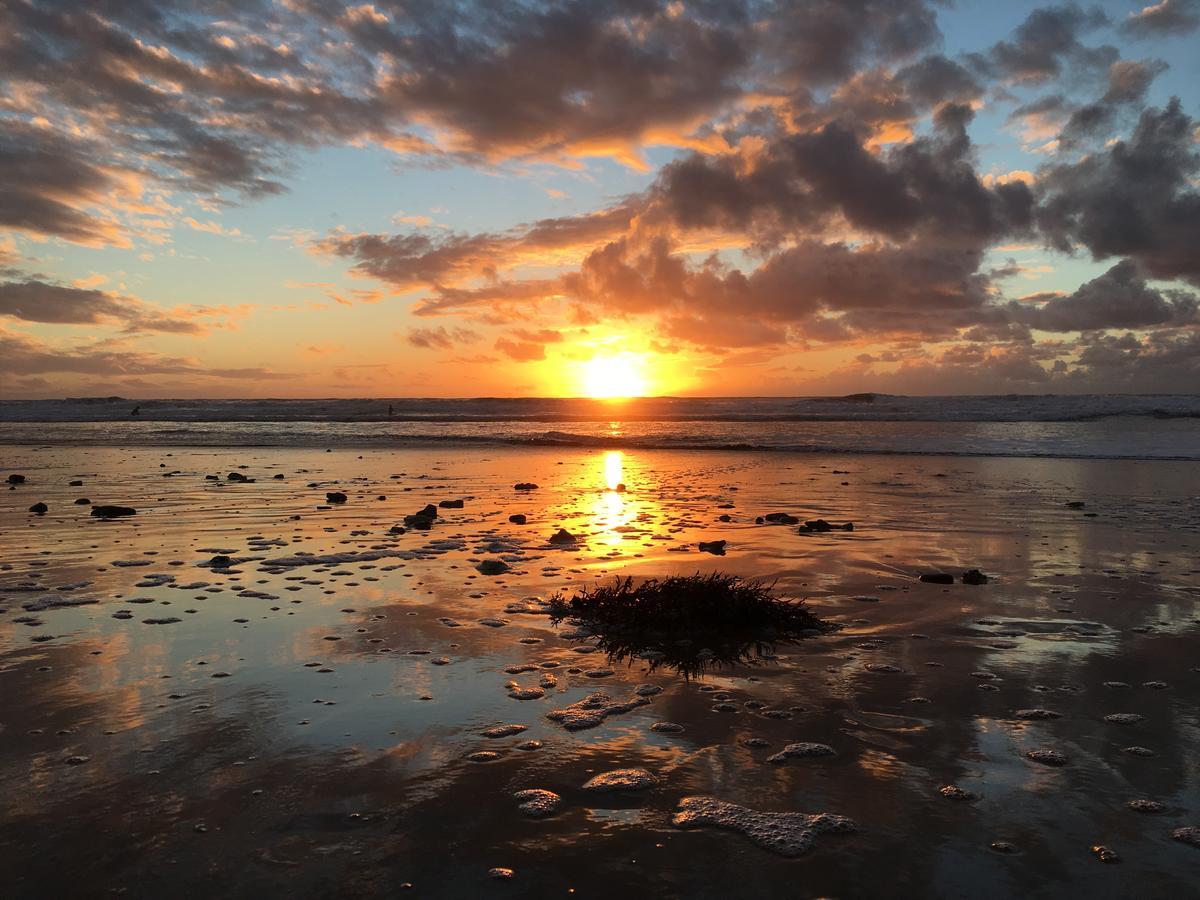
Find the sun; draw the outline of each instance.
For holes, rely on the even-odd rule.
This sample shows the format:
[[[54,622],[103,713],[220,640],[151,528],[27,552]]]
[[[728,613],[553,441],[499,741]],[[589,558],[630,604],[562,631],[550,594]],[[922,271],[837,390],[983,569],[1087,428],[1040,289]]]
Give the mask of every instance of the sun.
[[[625,352],[616,354],[596,356],[582,364],[582,387],[586,396],[599,399],[633,398],[643,396],[647,389],[647,380],[643,373],[645,362],[643,357],[634,353]]]

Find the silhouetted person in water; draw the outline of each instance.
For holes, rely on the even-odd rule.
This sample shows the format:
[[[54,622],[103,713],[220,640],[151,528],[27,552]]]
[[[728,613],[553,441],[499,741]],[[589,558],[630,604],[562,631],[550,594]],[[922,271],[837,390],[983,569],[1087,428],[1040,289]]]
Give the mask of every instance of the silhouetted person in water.
[[[130,415],[135,417],[140,415],[140,405],[134,407],[130,414]]]
[[[388,414],[391,418],[394,414],[394,410],[393,406],[389,403]]]

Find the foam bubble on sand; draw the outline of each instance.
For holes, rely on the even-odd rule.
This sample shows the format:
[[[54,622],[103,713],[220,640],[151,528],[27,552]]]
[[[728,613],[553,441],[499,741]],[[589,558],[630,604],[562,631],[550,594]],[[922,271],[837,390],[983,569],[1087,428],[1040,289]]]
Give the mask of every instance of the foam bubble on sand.
[[[596,792],[645,790],[658,784],[659,779],[645,769],[637,768],[627,768],[615,770],[597,775],[587,781],[581,788],[586,791]]]
[[[567,707],[547,713],[546,717],[561,724],[564,728],[571,731],[588,729],[600,725],[606,717],[624,713],[648,703],[647,698],[635,697],[625,701],[615,701],[604,692],[595,692]]]
[[[825,744],[809,742],[799,742],[786,745],[782,751],[769,757],[768,761],[774,763],[781,763],[791,759],[807,759],[831,757],[836,755],[836,751],[831,747]]]
[[[1134,713],[1114,713],[1103,716],[1106,722],[1117,724],[1135,724],[1144,720],[1142,715]]]
[[[560,808],[562,801],[561,797],[552,791],[541,789],[528,789],[514,793],[513,798],[519,802],[518,809],[527,815],[536,818],[546,817],[554,814]]]
[[[788,857],[800,856],[810,850],[818,835],[830,833],[850,833],[858,830],[854,821],[846,817],[824,813],[815,814],[762,812],[708,797],[686,797],[680,801],[679,810],[672,818],[672,825],[682,828],[710,826],[739,832],[764,849]]]
[[[500,753],[493,751],[477,751],[467,755],[466,759],[472,762],[488,762],[496,760],[502,757]]]
[[[685,731],[684,726],[677,723],[669,722],[658,722],[651,725],[651,730],[658,733],[679,733]]]

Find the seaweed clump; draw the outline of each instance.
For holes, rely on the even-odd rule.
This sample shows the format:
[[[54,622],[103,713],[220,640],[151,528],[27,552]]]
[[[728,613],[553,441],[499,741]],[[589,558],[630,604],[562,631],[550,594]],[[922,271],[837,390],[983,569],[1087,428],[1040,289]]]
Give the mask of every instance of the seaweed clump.
[[[649,662],[651,670],[664,665],[690,677],[718,665],[753,664],[774,658],[774,648],[830,631],[835,627],[813,614],[802,601],[775,596],[773,585],[722,573],[649,579],[636,584],[632,578],[617,578],[613,583],[584,589],[569,598],[560,593],[548,599],[548,612],[554,625],[568,619],[579,627],[578,638],[594,638],[597,648],[616,660],[639,659]]]

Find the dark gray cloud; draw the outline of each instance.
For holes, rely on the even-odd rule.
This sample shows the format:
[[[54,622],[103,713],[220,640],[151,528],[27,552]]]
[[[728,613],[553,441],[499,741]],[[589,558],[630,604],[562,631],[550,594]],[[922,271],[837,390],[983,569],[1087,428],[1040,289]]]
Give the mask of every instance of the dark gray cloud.
[[[89,288],[81,288],[33,279],[0,282],[0,315],[27,322],[53,324],[86,325],[111,324],[119,326],[126,332],[156,332],[182,334],[206,334],[212,315],[225,316],[231,312],[226,308],[163,310],[135,298]]]
[[[1007,307],[1014,321],[1042,331],[1061,332],[1141,328],[1169,325],[1200,325],[1197,295],[1183,291],[1160,291],[1148,286],[1131,260],[1123,260],[1098,277],[1082,285],[1072,294],[1047,298],[1044,303],[1032,307],[1026,302],[1011,302]]]
[[[998,41],[986,53],[973,55],[972,60],[976,67],[988,76],[1013,81],[1039,83],[1060,78],[1068,67],[1086,71],[1106,67],[1116,60],[1117,50],[1108,46],[1090,47],[1082,43],[1081,36],[1109,23],[1108,16],[1098,7],[1084,7],[1076,3],[1066,3],[1061,5],[1043,7],[1033,10],[1016,30],[1011,39]]]
[[[1193,182],[1200,172],[1200,155],[1194,137],[1196,123],[1184,113],[1177,97],[1165,107],[1144,110],[1131,137],[1073,163],[1051,165],[1038,178],[1039,205],[1037,215],[1040,230],[1055,247],[1068,253],[1081,244],[1096,259],[1127,256],[1136,260],[1152,278],[1185,279],[1200,285],[1200,193]]]
[[[169,356],[130,349],[116,349],[100,345],[83,344],[66,348],[50,345],[31,337],[0,328],[0,373],[5,379],[56,374],[83,375],[103,378],[148,375],[178,375],[190,378],[209,378],[227,380],[261,381],[290,379],[295,376],[258,367],[238,368],[208,368],[193,359]]]

